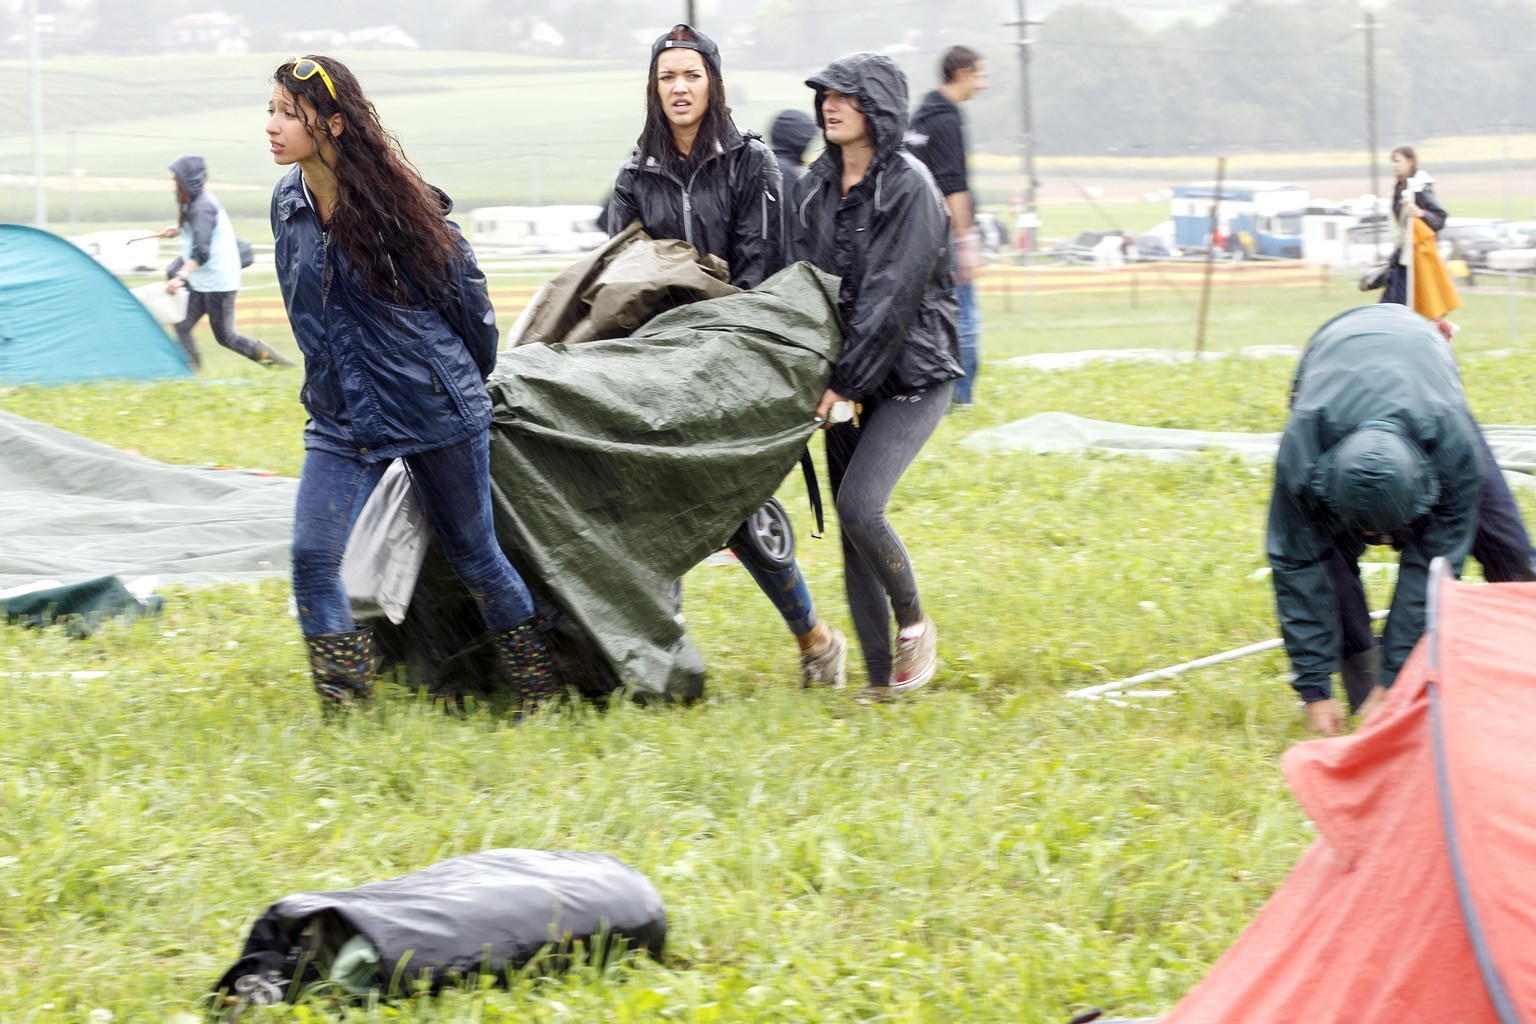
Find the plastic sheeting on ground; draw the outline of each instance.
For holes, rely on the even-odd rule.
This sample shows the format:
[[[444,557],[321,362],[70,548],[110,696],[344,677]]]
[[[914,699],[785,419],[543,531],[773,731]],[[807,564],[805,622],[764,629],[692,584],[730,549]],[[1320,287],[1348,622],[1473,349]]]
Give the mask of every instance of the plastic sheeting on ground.
[[[1530,1021],[1536,1013],[1536,910],[1528,893],[1536,868],[1536,761],[1529,738],[1536,723],[1536,584],[1463,585],[1444,577],[1432,582],[1430,625],[1383,704],[1368,723],[1347,737],[1310,741],[1291,748],[1281,760],[1293,793],[1317,827],[1318,838],[1247,930],[1163,1024],[1291,1024]]]
[[[704,663],[671,602],[671,584],[725,543],[733,531],[778,488],[817,429],[812,415],[841,347],[837,280],[804,263],[796,263],[751,291],[685,305],[658,316],[628,338],[564,345],[524,345],[502,353],[489,385],[495,406],[490,469],[498,539],[546,609],[559,611],[554,635],[560,680],[592,696],[623,686],[639,699],[695,700],[703,691]],[[497,670],[473,604],[434,550],[429,553],[405,622],[394,630],[379,624],[382,649],[406,664],[413,685],[484,693]]]
[[[1273,462],[1281,434],[1205,431],[1147,427],[1091,419],[1060,412],[1048,412],[970,434],[961,444],[975,451],[1005,453],[1088,453],[1133,455],[1167,461],[1190,458],[1203,451],[1227,451],[1252,460]],[[1536,486],[1536,426],[1484,425],[1482,429],[1498,462],[1512,485]]]
[[[1126,349],[1090,350],[1025,355],[997,361],[995,365],[1048,371],[1077,369],[1092,363],[1132,362],[1174,364],[1196,361],[1197,355],[1191,350],[1130,348]],[[1274,345],[1270,346],[1250,346],[1234,351],[1208,351],[1197,357],[1206,360],[1224,358],[1272,358],[1277,357],[1298,358],[1302,350],[1295,346]]]
[[[135,455],[0,410],[0,588],[45,579],[71,582],[105,576],[159,575],[162,583],[203,583],[287,572],[297,480],[252,473],[170,465]]]
[[[600,963],[624,950],[642,949],[660,957],[668,928],[660,894],[645,876],[610,855],[590,852],[494,849],[452,858],[417,872],[341,891],[297,893],[276,901],[254,924],[239,959],[214,988],[241,993],[240,978],[254,978],[268,986],[274,999],[297,997],[297,986],[328,978],[359,994],[412,995],[421,979],[431,990],[453,981],[474,986],[481,975],[500,983],[547,951],[550,967],[562,966],[578,953]]]

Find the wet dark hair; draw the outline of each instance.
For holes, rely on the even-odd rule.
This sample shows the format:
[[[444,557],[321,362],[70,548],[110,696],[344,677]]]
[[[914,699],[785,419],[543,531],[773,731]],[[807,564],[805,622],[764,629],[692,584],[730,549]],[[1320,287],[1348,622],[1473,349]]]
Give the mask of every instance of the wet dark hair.
[[[186,187],[179,178],[173,175],[173,179],[178,206],[178,224],[185,226],[190,212],[191,196]]]
[[[949,48],[943,55],[941,62],[941,72],[944,83],[952,82],[959,72],[977,67],[983,58],[977,51],[962,45],[957,45]]]
[[[1412,169],[1406,177],[1411,177],[1413,173],[1417,173],[1417,160],[1415,151],[1412,146],[1404,145],[1392,150],[1391,156],[1402,155],[1412,163]]]
[[[652,158],[664,167],[681,170],[687,170],[719,149],[728,149],[734,130],[726,100],[722,78],[708,59],[701,53],[700,58],[708,77],[707,108],[700,122],[692,148],[686,158],[678,149],[658,91],[658,62],[663,49],[652,59],[647,77],[646,116],[644,128],[637,142],[638,159],[642,165]],[[695,42],[699,40],[697,35],[689,26],[678,24],[664,38]]]
[[[294,61],[279,65],[272,79],[294,97],[307,100],[319,117],[311,123],[303,104],[296,104],[299,119],[311,140],[329,139],[335,163],[320,158],[335,175],[338,189],[336,207],[328,225],[337,244],[346,250],[351,265],[363,288],[375,297],[403,304],[409,302],[411,284],[433,304],[446,305],[459,253],[459,242],[448,225],[440,193],[427,184],[406,157],[396,135],[383,127],[376,110],[349,69],[336,59],[314,54],[304,58],[324,68],[336,90],[334,99],[319,73],[301,81],[293,76]],[[340,112],[345,131],[331,135],[329,118]]]

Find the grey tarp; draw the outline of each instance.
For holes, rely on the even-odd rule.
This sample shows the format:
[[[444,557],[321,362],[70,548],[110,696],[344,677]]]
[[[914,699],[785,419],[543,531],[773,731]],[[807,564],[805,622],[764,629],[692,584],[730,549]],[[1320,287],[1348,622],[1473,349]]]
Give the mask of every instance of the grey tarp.
[[[1058,412],[1047,412],[971,434],[961,443],[972,450],[989,452],[1078,453],[1093,452],[1144,456],[1165,461],[1188,458],[1203,450],[1224,450],[1253,460],[1273,462],[1278,448],[1280,433],[1249,433],[1189,430],[1149,427],[1100,421]],[[1481,426],[1497,461],[1513,486],[1530,486],[1536,483],[1536,426],[1485,425]]]
[[[837,279],[800,262],[750,291],[685,305],[658,316],[628,338],[569,345],[525,345],[503,352],[489,385],[496,411],[492,431],[492,483],[498,537],[545,607],[561,612],[555,634],[562,679],[590,694],[625,685],[638,697],[689,700],[702,694],[704,665],[668,597],[671,584],[727,541],[732,532],[779,487],[815,431],[812,415],[841,347]],[[494,669],[468,600],[435,551],[429,555],[406,621],[398,631],[380,625],[383,648],[407,662],[414,682],[432,688],[481,689]],[[578,664],[576,648],[592,657]]]
[[[254,473],[169,465],[129,453],[0,410],[0,589],[48,579],[70,582],[105,576],[160,575],[163,582],[197,583],[287,572],[297,481]]]

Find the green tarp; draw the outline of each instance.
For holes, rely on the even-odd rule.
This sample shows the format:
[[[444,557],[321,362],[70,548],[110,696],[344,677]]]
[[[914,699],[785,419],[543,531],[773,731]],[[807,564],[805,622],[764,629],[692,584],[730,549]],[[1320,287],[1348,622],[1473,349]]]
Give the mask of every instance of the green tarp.
[[[841,347],[837,280],[804,263],[792,265],[752,291],[685,305],[655,317],[628,338],[573,345],[526,344],[503,353],[489,384],[495,408],[491,460],[498,539],[545,605],[561,612],[556,638],[563,680],[590,693],[626,686],[637,698],[695,699],[703,692],[704,664],[668,597],[672,583],[726,542],[732,532],[779,487],[817,428],[811,416]],[[482,690],[490,655],[466,596],[435,553],[429,556],[405,623],[397,630],[382,628],[383,647],[409,663],[414,682],[433,688]],[[570,290],[569,301],[590,302],[597,297],[586,287]]]

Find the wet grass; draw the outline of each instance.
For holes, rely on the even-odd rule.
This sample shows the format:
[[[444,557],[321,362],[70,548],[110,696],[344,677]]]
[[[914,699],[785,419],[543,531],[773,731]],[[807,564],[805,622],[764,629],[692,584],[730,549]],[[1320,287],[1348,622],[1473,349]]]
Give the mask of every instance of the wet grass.
[[[1280,359],[1089,367],[1053,373],[989,365],[974,410],[950,414],[907,476],[890,512],[912,551],[945,661],[935,685],[896,706],[858,707],[847,694],[797,689],[792,642],[742,570],[706,564],[688,577],[683,608],[712,668],[707,699],[692,708],[572,710],[516,728],[485,713],[450,720],[392,686],[376,712],[328,729],[317,719],[284,581],[169,593],[163,617],[70,641],[58,631],[0,631],[0,1021],[163,1020],[186,1013],[237,954],[247,928],[270,901],[293,891],[351,886],[494,845],[603,850],[636,865],[663,890],[673,929],[666,959],[382,1008],[289,1007],[259,1020],[560,1021],[1059,1021],[1092,1004],[1128,1017],[1165,1011],[1203,974],[1284,878],[1312,835],[1278,773],[1277,755],[1304,736],[1278,654],[1260,655],[1178,679],[1171,696],[1132,708],[1068,701],[1062,692],[1274,636],[1272,594],[1260,571],[1269,470],[1216,454],[1172,466],[1128,459],[976,454],[959,443],[973,431],[1050,409],[1153,426],[1268,431],[1281,427],[1291,362]],[[5,408],[170,461],[298,470],[297,374],[264,371],[216,349],[206,379],[194,383],[17,389],[3,394]],[[1117,311],[1101,298],[1079,297],[1033,311],[988,309],[988,358],[1065,348],[1146,347],[1150,321],[1180,326],[1182,301]],[[1531,422],[1536,350],[1506,350],[1504,300],[1477,297],[1461,315],[1463,368],[1477,412],[1488,422]],[[1219,307],[1211,322],[1245,325],[1215,345],[1298,344],[1336,307],[1286,294]],[[797,482],[783,494],[802,526],[801,561],[826,616],[845,627],[836,541],[806,538]]]

